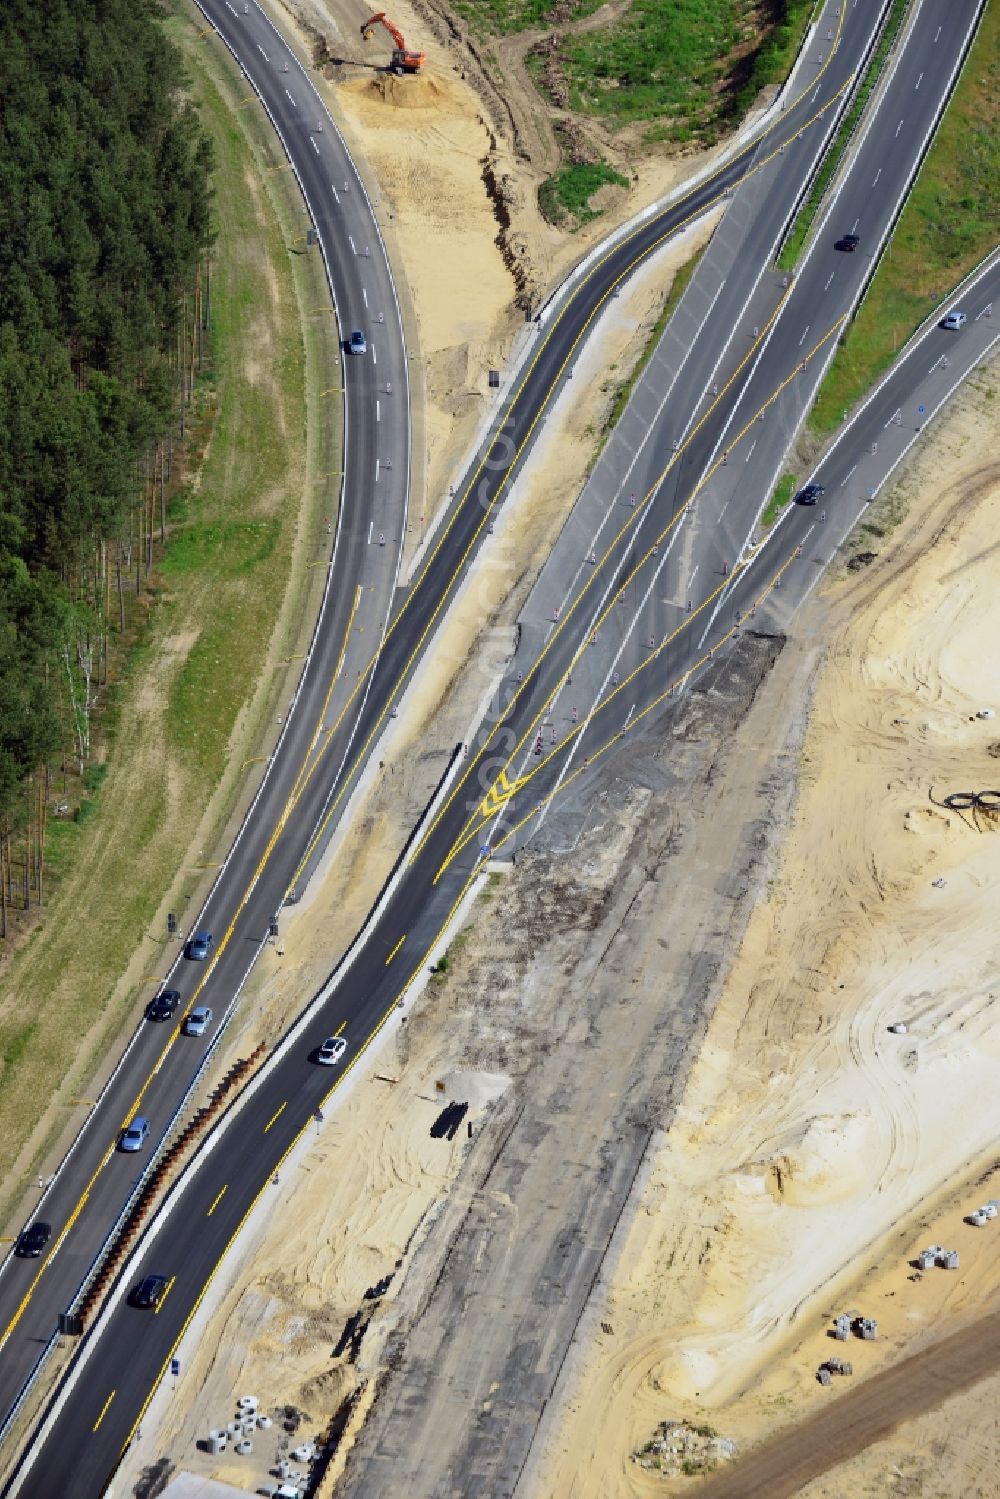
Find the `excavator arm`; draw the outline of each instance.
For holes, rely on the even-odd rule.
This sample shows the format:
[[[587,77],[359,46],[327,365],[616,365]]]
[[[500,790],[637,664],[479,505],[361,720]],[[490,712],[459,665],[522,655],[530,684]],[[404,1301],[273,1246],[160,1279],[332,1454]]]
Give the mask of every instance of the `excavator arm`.
[[[364,40],[370,40],[376,27],[380,24],[389,33],[398,49],[405,52],[406,48],[405,39],[399,30],[388,18],[383,11],[372,15],[361,27],[361,33]]]
[[[362,37],[366,42],[371,39],[377,26],[381,25],[391,36],[395,45],[392,60],[392,70],[397,74],[405,72],[417,73],[426,61],[426,53],[407,49],[404,37],[397,27],[391,22],[384,12],[378,12],[370,16],[360,28]]]

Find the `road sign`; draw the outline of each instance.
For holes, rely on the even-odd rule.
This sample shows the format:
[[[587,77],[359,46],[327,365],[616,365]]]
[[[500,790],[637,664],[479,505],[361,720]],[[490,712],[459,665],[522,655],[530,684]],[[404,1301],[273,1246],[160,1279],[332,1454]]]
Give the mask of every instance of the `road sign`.
[[[172,1358],[171,1360],[170,1369],[171,1375],[176,1378],[180,1372],[180,1362],[178,1358]]]
[[[924,415],[926,408],[922,403],[917,406],[917,415]]]

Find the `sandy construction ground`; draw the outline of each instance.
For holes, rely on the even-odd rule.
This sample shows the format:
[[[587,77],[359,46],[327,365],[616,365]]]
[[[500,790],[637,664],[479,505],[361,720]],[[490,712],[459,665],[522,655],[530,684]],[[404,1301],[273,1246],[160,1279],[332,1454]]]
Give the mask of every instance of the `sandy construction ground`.
[[[524,304],[536,307],[595,242],[704,166],[710,156],[700,151],[672,157],[662,150],[626,151],[631,188],[613,188],[597,219],[573,234],[546,223],[537,207],[537,186],[558,162],[543,109],[519,57],[527,38],[509,41],[515,53],[503,80],[503,98],[460,38],[430,31],[432,19],[402,0],[390,12],[410,43],[425,48],[429,61],[420,76],[398,78],[384,71],[392,44],[381,31],[366,49],[358,29],[371,10],[349,0],[276,0],[276,14],[297,27],[303,51],[308,55],[320,40],[327,61],[313,74],[367,175],[416,339],[410,371],[415,395],[413,503],[413,533],[437,512],[488,413],[487,370],[504,368],[525,325]]]
[[[998,534],[1000,486],[992,411],[994,370],[938,427],[902,483],[908,517],[882,540],[871,568],[839,577],[800,622],[830,637],[801,760],[801,785],[792,827],[767,899],[755,911],[674,1125],[655,1156],[615,1272],[598,1308],[613,1332],[578,1350],[572,1392],[552,1442],[544,1492],[577,1498],[678,1492],[691,1482],[644,1474],[630,1458],[666,1418],[706,1423],[745,1446],[837,1395],[815,1383],[815,1368],[833,1352],[852,1359],[857,1378],[988,1306],[1000,1282],[995,1227],[969,1228],[962,1216],[1000,1190],[991,1174],[1000,1119],[996,903],[1000,872],[1000,825],[939,806],[948,793],[1000,785],[1000,657],[990,644],[1000,626]],[[966,1496],[978,1439],[997,1444],[991,1382],[961,1398],[962,1424],[935,1414],[807,1491],[817,1499],[861,1492]],[[878,1343],[828,1341],[829,1317],[841,1310],[878,1317]],[[961,1251],[961,1268],[913,1278],[908,1258],[932,1241]],[[865,1487],[882,1474],[897,1487]],[[889,1472],[902,1463],[907,1488]]]
[[[387,1042],[337,1113],[316,1133],[276,1187],[265,1215],[247,1231],[240,1260],[214,1286],[193,1340],[182,1351],[185,1377],[153,1406],[123,1472],[128,1483],[160,1459],[252,1489],[265,1477],[264,1456],[211,1458],[195,1446],[210,1428],[227,1424],[237,1394],[256,1394],[265,1410],[290,1404],[309,1415],[314,1436],[363,1382],[348,1344],[333,1358],[348,1320],[374,1308],[376,1316],[365,1340],[365,1365],[377,1368],[386,1314],[363,1295],[386,1275],[393,1275],[389,1306],[422,1237],[453,1190],[468,1139],[431,1140],[429,1126],[450,1096],[484,1105],[507,1085],[502,1070],[469,1077],[466,1057],[434,985],[404,1033]],[[601,355],[580,357],[571,398],[561,401],[538,445],[537,460],[508,504],[484,557],[404,702],[404,711],[380,750],[381,769],[301,902],[281,915],[281,946],[267,948],[249,982],[214,1077],[262,1041],[273,1043],[323,980],[361,925],[405,840],[509,649],[517,611],[579,488],[616,388],[604,361],[623,379],[643,347],[676,270],[711,231],[709,226],[662,252],[609,309],[595,336]]]

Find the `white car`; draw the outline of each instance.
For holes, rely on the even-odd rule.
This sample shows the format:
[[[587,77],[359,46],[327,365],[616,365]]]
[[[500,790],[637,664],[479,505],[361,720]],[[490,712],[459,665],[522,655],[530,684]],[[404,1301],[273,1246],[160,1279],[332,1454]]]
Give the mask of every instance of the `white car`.
[[[943,329],[955,331],[961,329],[967,322],[967,315],[962,311],[957,309],[950,312],[945,316],[940,325]]]
[[[183,1028],[184,1034],[191,1036],[200,1036],[204,1035],[213,1017],[211,1008],[204,1006],[197,1006],[185,1018]]]
[[[330,1066],[336,1065],[341,1060],[347,1049],[347,1038],[334,1036],[326,1039],[316,1052],[315,1060],[319,1065]]]

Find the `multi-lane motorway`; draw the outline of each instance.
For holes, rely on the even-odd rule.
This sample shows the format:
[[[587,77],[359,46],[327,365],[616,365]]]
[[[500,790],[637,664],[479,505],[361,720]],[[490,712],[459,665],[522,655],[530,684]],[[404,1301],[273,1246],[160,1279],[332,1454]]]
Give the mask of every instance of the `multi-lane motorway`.
[[[369,356],[345,359],[346,425],[344,500],[324,610],[283,739],[245,826],[195,926],[216,932],[215,958],[206,973],[182,961],[164,977],[188,999],[208,1003],[220,1016],[238,994],[275,914],[323,832],[328,831],[429,638],[487,535],[489,510],[502,501],[586,331],[622,279],[670,234],[745,179],[754,185],[768,173],[783,186],[784,213],[797,198],[872,38],[872,20],[883,4],[868,4],[865,22],[841,28],[840,6],[830,6],[839,42],[809,78],[809,94],[788,108],[774,131],[610,251],[546,319],[536,347],[502,414],[502,442],[489,440],[429,549],[420,576],[399,599],[376,667],[369,642],[379,640],[404,525],[408,445],[406,357],[393,289],[368,201],[342,143],[307,76],[258,6],[204,0],[203,10],[264,102],[304,191],[328,267],[342,331],[360,326],[369,337]],[[75,1292],[134,1185],[134,1164],[113,1151],[119,1127],[135,1111],[151,1118],[154,1140],[164,1132],[201,1059],[203,1047],[140,1024],[107,1090],[38,1210],[57,1230],[52,1250],[39,1267],[8,1259],[0,1276],[0,1409],[7,1410]],[[759,264],[774,236],[769,228],[760,244],[746,243],[740,266]]]
[[[352,632],[357,609],[371,609],[377,635],[380,588],[357,583],[381,565],[391,587],[392,562],[372,562],[367,527],[385,503],[386,530],[399,546],[404,491],[407,426],[402,412],[385,432],[380,383],[393,341],[363,319],[374,285],[375,233],[369,230],[367,257],[343,213],[363,210],[360,185],[322,155],[340,147],[304,74],[284,71],[273,30],[254,5],[206,8],[267,103],[303,182],[340,298],[362,296],[340,312],[342,325],[365,327],[377,353],[356,376],[348,368],[347,496],[334,562],[354,584],[333,597],[321,625],[297,708],[296,752],[279,753],[258,804],[217,886],[205,924],[229,935],[199,997],[233,994],[321,823],[337,813],[440,617],[469,569],[596,312],[629,270],[674,230],[728,190],[744,216],[732,267],[698,319],[682,377],[650,426],[648,474],[600,509],[585,552],[570,527],[539,584],[541,599],[501,691],[499,724],[484,730],[456,787],[422,838],[346,976],[316,1016],[316,1034],[288,1048],[222,1134],[129,1277],[157,1270],[171,1278],[170,1293],[155,1317],[117,1301],[85,1347],[86,1377],[63,1392],[32,1455],[31,1484],[41,1492],[100,1493],[220,1259],[276,1167],[330,1090],[330,1076],[308,1060],[314,1041],[343,1026],[355,1058],[412,981],[478,868],[482,846],[523,838],[548,800],[588,770],[587,762],[669,694],[783,573],[789,578],[811,540],[814,515],[793,511],[776,533],[777,564],[748,542],[769,474],[801,413],[824,354],[865,278],[864,254],[876,249],[912,174],[980,8],[973,0],[952,5],[947,37],[919,11],[883,103],[838,197],[838,219],[857,219],[865,250],[833,259],[829,230],[788,288],[780,287],[741,347],[732,335],[762,295],[760,277],[884,7],[859,1],[825,8],[808,84],[761,141],[617,245],[552,311],[504,412],[505,439],[491,438],[456,497],[412,586],[397,599],[374,673]],[[4,1361],[33,1334],[47,1337],[128,1187],[128,1164],[111,1153],[114,1134],[162,1049],[140,1030],[104,1110],[83,1139],[46,1208],[65,1237],[26,1301],[25,1266],[8,1265],[0,1284],[9,1336],[0,1357],[0,1386],[10,1398],[17,1376],[4,1386]],[[183,1039],[175,1038],[141,1098],[147,1114],[163,1088],[164,1120],[193,1066]],[[405,388],[404,357],[394,301],[396,367],[386,376],[398,396]],[[396,492],[376,493],[375,463],[390,454]],[[360,385],[356,424],[350,381]],[[744,453],[761,449],[759,473]]]

